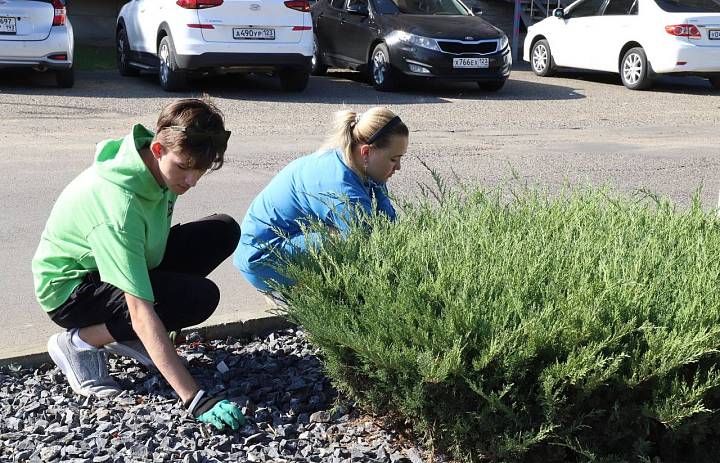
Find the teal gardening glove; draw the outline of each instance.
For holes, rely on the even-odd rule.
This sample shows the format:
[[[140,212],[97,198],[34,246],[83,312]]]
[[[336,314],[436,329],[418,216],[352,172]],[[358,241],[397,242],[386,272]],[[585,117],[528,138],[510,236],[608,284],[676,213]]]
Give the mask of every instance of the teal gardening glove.
[[[198,421],[212,425],[219,430],[224,430],[226,425],[230,426],[233,430],[239,429],[245,422],[245,418],[237,406],[227,400],[220,400],[209,395],[204,390],[200,390],[192,399],[185,403],[186,408]]]

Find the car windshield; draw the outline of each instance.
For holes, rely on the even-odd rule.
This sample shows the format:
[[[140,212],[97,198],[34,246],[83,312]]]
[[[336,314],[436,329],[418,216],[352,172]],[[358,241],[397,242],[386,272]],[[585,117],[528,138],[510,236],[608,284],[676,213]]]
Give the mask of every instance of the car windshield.
[[[696,13],[720,13],[720,0],[655,0],[660,8],[667,12]]]
[[[403,14],[428,15],[456,15],[467,16],[471,15],[470,11],[460,2],[456,0],[392,0],[398,8],[399,12]]]

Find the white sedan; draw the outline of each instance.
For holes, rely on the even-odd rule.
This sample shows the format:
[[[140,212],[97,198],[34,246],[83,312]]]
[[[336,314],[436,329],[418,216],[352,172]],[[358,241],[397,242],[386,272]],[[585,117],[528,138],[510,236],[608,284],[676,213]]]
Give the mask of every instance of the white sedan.
[[[565,9],[555,9],[553,15],[529,27],[524,44],[524,56],[538,76],[549,76],[558,66],[619,73],[626,88],[637,90],[650,87],[657,74],[694,75],[708,78],[715,89],[720,89],[720,0],[577,0]]]

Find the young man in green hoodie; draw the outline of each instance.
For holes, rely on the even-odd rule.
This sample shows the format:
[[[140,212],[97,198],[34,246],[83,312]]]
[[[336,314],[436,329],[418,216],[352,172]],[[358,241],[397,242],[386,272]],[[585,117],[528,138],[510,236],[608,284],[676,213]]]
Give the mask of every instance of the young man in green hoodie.
[[[72,389],[80,395],[108,397],[120,392],[120,386],[108,375],[106,351],[135,358],[146,366],[157,368],[173,388],[193,416],[220,429],[229,426],[236,430],[245,420],[235,404],[209,396],[201,389],[176,354],[167,332],[203,322],[213,313],[219,301],[219,289],[206,276],[232,253],[239,241],[240,227],[230,216],[217,214],[192,222],[170,227],[176,198],[191,189],[208,169],[220,169],[230,132],[225,130],[222,113],[208,100],[184,99],[173,102],[162,110],[154,133],[138,123],[125,138],[98,143],[94,164],[73,180],[63,191],[54,205],[32,262],[32,267],[37,300],[53,321],[68,331],[51,336],[48,345],[49,354],[66,376]]]

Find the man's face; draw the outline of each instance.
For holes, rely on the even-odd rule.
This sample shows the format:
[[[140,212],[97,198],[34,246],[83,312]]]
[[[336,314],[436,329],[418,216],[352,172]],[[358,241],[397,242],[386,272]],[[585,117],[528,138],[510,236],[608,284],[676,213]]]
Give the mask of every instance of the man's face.
[[[162,180],[167,188],[174,193],[178,195],[182,195],[195,185],[207,170],[195,168],[191,157],[185,154],[168,149],[158,142],[154,142],[151,148],[157,160]],[[159,144],[159,148],[153,146]]]
[[[397,171],[401,169],[401,158],[406,153],[408,146],[408,137],[402,136],[393,136],[390,141],[389,145],[382,149],[370,145],[366,145],[369,149],[366,155],[361,148],[361,152],[366,158],[366,173],[373,181],[384,183]]]

